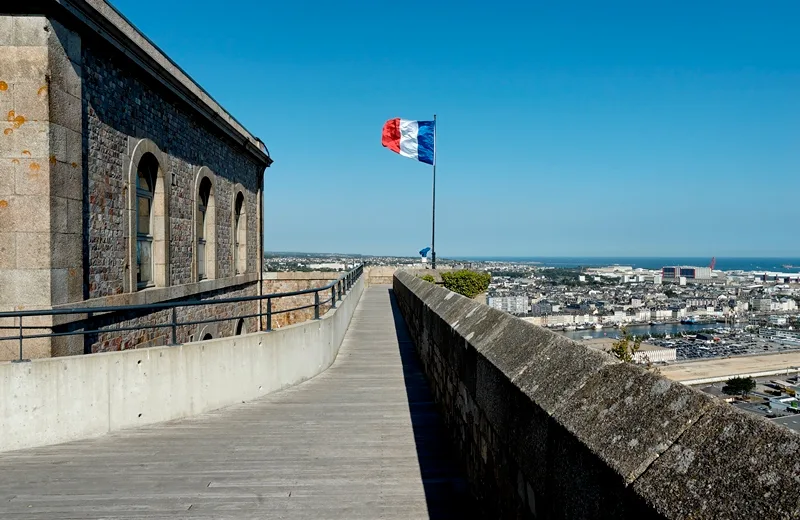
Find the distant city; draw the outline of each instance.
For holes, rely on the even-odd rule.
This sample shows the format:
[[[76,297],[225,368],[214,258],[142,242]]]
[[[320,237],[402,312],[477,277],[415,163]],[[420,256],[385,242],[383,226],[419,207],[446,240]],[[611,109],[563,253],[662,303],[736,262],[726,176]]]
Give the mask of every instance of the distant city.
[[[666,376],[699,387],[709,393],[725,398],[721,390],[727,377],[736,374],[760,374],[754,396],[764,402],[737,401],[733,404],[800,431],[800,402],[797,398],[800,363],[800,259],[760,258],[476,258],[437,259],[439,269],[466,268],[491,272],[492,280],[485,296],[487,305],[606,352],[621,335],[622,328],[644,342],[634,361],[656,368]],[[368,265],[423,269],[431,266],[419,257],[407,257],[331,254],[267,253],[264,260],[267,271],[343,271],[363,262]],[[707,377],[694,377],[701,372]]]

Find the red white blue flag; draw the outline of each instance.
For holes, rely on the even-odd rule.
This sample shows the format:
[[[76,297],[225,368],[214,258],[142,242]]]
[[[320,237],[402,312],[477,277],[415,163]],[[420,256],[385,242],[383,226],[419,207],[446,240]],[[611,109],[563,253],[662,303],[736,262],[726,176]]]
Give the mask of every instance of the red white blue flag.
[[[382,134],[382,145],[403,156],[433,165],[434,163],[435,121],[414,121],[395,118],[387,121],[384,126]]]

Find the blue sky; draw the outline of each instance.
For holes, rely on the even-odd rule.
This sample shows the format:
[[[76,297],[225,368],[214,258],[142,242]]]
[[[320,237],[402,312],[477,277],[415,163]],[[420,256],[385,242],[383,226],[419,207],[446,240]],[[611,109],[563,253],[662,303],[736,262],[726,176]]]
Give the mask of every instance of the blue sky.
[[[438,113],[437,187],[437,252],[439,256],[559,256],[800,256],[800,30],[800,3],[794,0],[673,2],[414,2],[232,1],[225,4],[203,0],[115,0],[116,6],[269,147],[276,162],[267,172],[265,195],[265,246],[267,250],[412,255],[430,242],[431,167],[396,155],[380,146],[381,127],[388,118],[427,119]]]

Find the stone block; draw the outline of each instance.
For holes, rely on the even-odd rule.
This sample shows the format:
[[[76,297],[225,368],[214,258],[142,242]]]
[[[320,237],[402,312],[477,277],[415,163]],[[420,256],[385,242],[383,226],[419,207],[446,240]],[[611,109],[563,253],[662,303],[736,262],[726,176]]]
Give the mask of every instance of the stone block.
[[[68,199],[60,197],[50,197],[50,217],[51,223],[50,230],[54,235],[67,233],[68,225]]]
[[[22,158],[17,160],[15,167],[15,191],[16,195],[34,196],[40,196],[42,201],[46,201],[50,190],[50,164],[39,159]]]
[[[622,363],[605,367],[587,380],[554,417],[573,435],[623,478],[628,485],[632,482],[701,416],[711,407],[714,398],[648,372],[630,364]]]
[[[14,161],[14,159],[4,158],[6,157],[0,157],[0,198],[11,196],[15,193],[15,182],[16,166],[19,160]],[[2,135],[0,132],[0,143],[2,143]]]
[[[5,47],[4,52],[0,54],[0,69],[4,78],[0,78],[7,82],[21,80],[46,82],[46,77],[48,69],[48,55],[47,48],[43,46],[41,47]]]
[[[16,234],[12,232],[8,232],[6,233],[0,233],[0,269],[14,269],[16,266]]]
[[[68,163],[67,158],[67,134],[68,130],[62,126],[57,124],[51,123],[49,128],[50,132],[50,153],[51,159],[55,159],[57,161]]]
[[[74,168],[75,164],[79,169],[82,164],[82,156],[83,146],[81,134],[73,130],[65,129],[66,137],[66,157],[65,162]]]
[[[15,223],[16,207],[13,197],[2,195],[0,198],[0,233],[12,233],[16,231],[14,224]]]
[[[68,29],[58,22],[51,19],[50,22],[52,29],[49,42],[51,54],[56,54],[62,55],[77,64],[81,64],[81,39],[78,34]]]
[[[54,269],[67,268],[82,268],[82,240],[81,235],[76,234],[58,233],[54,232],[52,235],[51,246],[52,266]]]
[[[77,97],[59,89],[51,89],[50,94],[50,121],[63,126],[78,133],[82,132],[81,100]]]
[[[16,262],[19,269],[49,269],[51,266],[51,260],[50,233],[16,233]]]
[[[78,267],[53,269],[51,274],[52,280],[51,303],[53,306],[83,301],[83,282],[82,269],[79,265]]]
[[[52,357],[51,356],[50,338],[34,338],[32,339],[25,339],[23,343],[23,353],[25,359],[39,359]],[[24,332],[27,334],[45,334],[50,332],[49,329],[32,329]]]
[[[800,518],[800,495],[786,490],[795,489],[800,485],[800,438],[788,429],[765,420],[734,409],[725,403],[714,403],[713,409],[698,421],[659,458],[648,469],[633,485],[634,490],[666,518],[690,518],[700,520],[730,520],[746,518],[763,518],[787,520]]]
[[[17,308],[35,308],[50,305],[50,269],[29,269],[23,270],[17,269],[15,270],[0,270],[0,301],[7,302],[13,302]]]
[[[81,168],[76,164],[74,165],[60,161],[50,167],[52,183],[52,194],[61,197],[73,200],[83,201],[83,182]]]
[[[50,229],[50,221],[49,204],[39,196],[22,196],[16,195],[7,199],[4,207],[4,201],[0,198],[0,232],[8,229],[19,232],[48,232]]]
[[[50,30],[49,23],[46,17],[40,16],[27,16],[17,15],[13,17],[13,44],[17,46],[43,46],[47,45]]]
[[[9,46],[13,44],[14,33],[13,32],[13,19],[16,17],[12,15],[0,15],[0,46]],[[0,54],[2,51],[0,48]]]
[[[5,80],[0,76],[0,114],[3,116],[2,121],[7,124],[7,116],[14,108],[13,99],[14,83],[10,78]],[[0,131],[0,140],[8,135],[1,132],[8,126],[5,125]],[[5,51],[3,47],[0,47],[0,54]],[[0,74],[1,76],[3,72],[0,67]]]
[[[79,335],[73,336],[62,336],[51,339],[51,355],[54,357],[65,356],[82,355],[84,352],[84,345],[83,336]]]
[[[79,200],[67,199],[67,223],[66,232],[72,234],[83,234],[83,201]]]
[[[81,97],[82,87],[82,67],[78,64],[72,61],[65,55],[54,55],[52,51],[49,58],[50,64],[50,87],[53,91],[57,89],[76,97]]]
[[[13,109],[16,117],[23,117],[27,122],[40,121],[47,121],[49,116],[49,110],[47,85],[44,81],[28,80],[18,80],[13,83],[11,89],[13,96]]]
[[[40,121],[26,121],[21,123],[18,121],[14,123],[6,122],[3,128],[9,128],[12,132],[6,136],[9,140],[0,141],[4,143],[3,147],[9,151],[4,155],[11,158],[28,159],[37,159],[36,161],[40,166],[49,162],[50,154],[50,146],[49,123]]]

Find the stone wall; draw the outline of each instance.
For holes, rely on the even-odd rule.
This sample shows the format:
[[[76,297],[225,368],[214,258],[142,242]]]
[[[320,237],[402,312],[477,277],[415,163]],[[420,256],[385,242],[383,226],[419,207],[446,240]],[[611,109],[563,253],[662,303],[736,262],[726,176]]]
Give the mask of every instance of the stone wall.
[[[215,174],[214,192],[216,233],[216,278],[234,277],[232,233],[234,186],[243,187],[247,222],[247,272],[259,271],[259,225],[258,203],[259,183],[264,167],[210,128],[166,92],[158,88],[118,53],[109,52],[100,44],[89,43],[84,46],[84,86],[87,117],[88,186],[89,206],[89,297],[93,298],[121,293],[126,290],[123,283],[128,274],[126,199],[123,195],[128,188],[128,174],[136,147],[144,139],[151,141],[160,149],[164,176],[169,182],[169,231],[170,284],[183,284],[193,282],[196,191],[196,180],[199,169],[205,166]]]
[[[82,298],[82,189],[81,178],[82,160],[80,130],[81,123],[80,38],[61,24],[44,16],[30,15],[0,16],[0,185],[0,312],[50,306]],[[47,339],[30,340],[26,346],[31,357],[49,356],[50,345]],[[6,358],[9,350],[17,351],[16,344],[0,341],[0,359]],[[50,319],[31,319],[25,325],[50,325]],[[17,325],[15,319],[0,319],[0,326]]]
[[[62,327],[56,327],[54,331],[71,330],[108,330],[95,334],[87,335],[84,343],[84,351],[88,353],[115,351],[166,345],[172,344],[171,327],[146,327],[151,324],[160,325],[170,324],[172,319],[172,309],[165,309],[160,311],[125,312],[106,314]],[[258,301],[244,302],[182,307],[176,308],[176,317],[178,322],[192,322],[219,319],[225,320],[211,323],[178,326],[176,330],[177,343],[184,343],[202,340],[207,334],[214,338],[234,336],[241,316],[259,313]],[[201,293],[198,297],[187,300],[193,302],[200,301],[207,302],[223,298],[234,298],[258,295],[258,284],[250,284]],[[259,330],[257,318],[245,318],[243,332],[254,332]],[[114,332],[114,328],[137,327],[134,331]],[[57,352],[56,355],[78,354],[83,352]]]
[[[339,272],[268,272],[263,274],[263,294],[273,294],[299,291],[324,286],[341,277],[343,273]],[[275,329],[302,322],[314,318],[314,308],[298,310],[276,314],[272,317],[272,327]],[[308,294],[273,299],[272,305],[273,312],[310,305],[314,304],[314,294]],[[320,316],[330,309],[331,304],[320,304]],[[321,302],[331,297],[330,291],[320,293],[319,297]],[[266,318],[262,318],[263,326],[266,330]]]
[[[484,518],[592,519],[713,519],[770,518],[786,520],[800,517],[800,498],[795,491],[800,483],[800,437],[765,420],[736,411],[727,404],[632,365],[620,363],[603,353],[594,352],[565,338],[421,280],[406,272],[397,272],[394,281],[394,293],[455,446],[462,461]]]
[[[398,268],[395,266],[369,266],[365,268],[365,274],[367,285],[386,285],[392,283],[394,273]]]
[[[51,308],[67,305],[98,306],[152,303],[183,297],[205,298],[239,294],[242,286],[256,280],[261,271],[263,170],[271,163],[266,148],[104,0],[65,0],[58,2],[11,3],[10,15],[0,15],[0,284],[0,312]],[[154,197],[153,222],[154,287],[139,291],[136,282],[136,171],[140,159],[148,152],[158,161],[158,180]],[[213,180],[213,206],[209,206],[214,257],[210,277],[225,284],[201,282],[197,273],[195,224],[198,202],[198,180],[202,174]],[[80,338],[25,340],[25,358],[84,352]],[[234,205],[237,192],[244,196],[243,214],[246,224],[246,270],[237,272],[234,262]],[[91,341],[91,350],[152,344],[164,341],[159,333]],[[62,329],[69,326],[63,319],[30,318],[23,325]],[[16,342],[0,341],[0,360],[16,356]],[[129,325],[141,325],[162,316],[138,316]],[[0,318],[0,327],[17,327],[16,318]],[[192,285],[192,291],[169,290]],[[228,309],[218,308],[219,315],[228,316]],[[247,294],[258,294],[258,283]],[[203,289],[217,292],[203,296]]]

